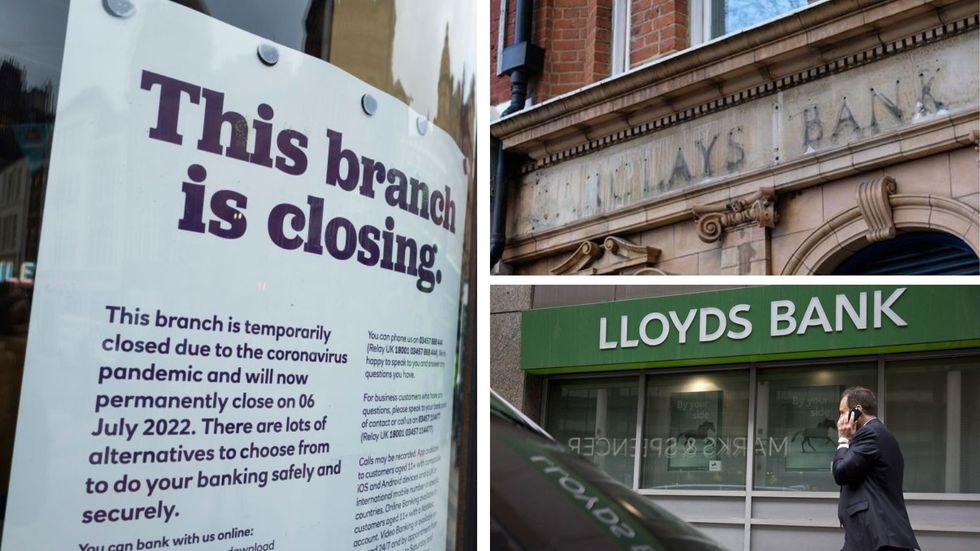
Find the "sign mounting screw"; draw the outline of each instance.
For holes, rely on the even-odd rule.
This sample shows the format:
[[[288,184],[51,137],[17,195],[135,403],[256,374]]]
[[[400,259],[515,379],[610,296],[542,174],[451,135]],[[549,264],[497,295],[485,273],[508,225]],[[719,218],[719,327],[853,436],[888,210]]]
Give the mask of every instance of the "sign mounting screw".
[[[372,116],[376,113],[378,108],[378,104],[375,98],[369,94],[363,94],[361,100],[361,105],[363,110],[367,115]]]
[[[258,45],[257,52],[258,56],[263,63],[268,66],[272,66],[278,63],[279,59],[279,53],[277,49],[274,45],[266,43]]]
[[[108,13],[114,16],[122,18],[127,18],[133,15],[137,9],[131,0],[103,0],[104,7]]]
[[[419,116],[416,121],[416,126],[418,131],[420,135],[425,135],[428,129],[428,121],[426,118]]]

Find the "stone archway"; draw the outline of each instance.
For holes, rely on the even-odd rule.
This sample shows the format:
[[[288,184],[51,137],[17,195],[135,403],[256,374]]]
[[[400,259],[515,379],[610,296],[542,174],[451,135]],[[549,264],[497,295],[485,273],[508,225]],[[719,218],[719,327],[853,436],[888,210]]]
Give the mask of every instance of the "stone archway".
[[[784,275],[806,275],[827,273],[844,259],[873,242],[892,238],[897,230],[913,230],[938,231],[954,235],[966,242],[976,254],[980,255],[980,212],[967,205],[946,197],[914,194],[892,194],[888,192],[890,178],[870,184],[884,189],[870,189],[859,192],[858,205],[833,217],[809,235],[793,254],[780,273]]]

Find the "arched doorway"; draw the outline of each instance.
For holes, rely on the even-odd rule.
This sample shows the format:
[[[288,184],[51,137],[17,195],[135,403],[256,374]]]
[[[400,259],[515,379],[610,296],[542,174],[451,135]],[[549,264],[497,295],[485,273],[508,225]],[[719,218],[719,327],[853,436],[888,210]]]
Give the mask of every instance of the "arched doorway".
[[[964,203],[942,196],[907,194],[890,195],[883,208],[891,211],[891,217],[866,219],[858,205],[838,214],[814,230],[800,245],[782,268],[782,275],[804,275],[849,273],[900,274],[942,274],[977,273],[980,248],[980,234],[976,231],[980,212]],[[892,238],[889,234],[887,220],[894,220]]]
[[[870,244],[844,260],[831,272],[835,275],[980,275],[980,260],[967,243],[952,234],[927,231],[916,231],[905,233],[899,233],[894,239]]]

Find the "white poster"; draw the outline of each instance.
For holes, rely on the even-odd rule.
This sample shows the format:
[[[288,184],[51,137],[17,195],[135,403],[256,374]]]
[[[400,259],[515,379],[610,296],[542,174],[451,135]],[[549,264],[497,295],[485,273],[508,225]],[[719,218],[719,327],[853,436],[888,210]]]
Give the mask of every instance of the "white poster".
[[[120,550],[169,548],[240,551],[332,549],[381,550],[445,549],[454,368],[466,189],[462,155],[450,137],[399,101],[324,62],[280,46],[278,63],[266,66],[255,52],[265,40],[168,1],[141,0],[131,18],[113,17],[95,0],[72,2],[70,13],[3,542],[3,550]],[[360,107],[366,93],[378,104],[373,116]]]

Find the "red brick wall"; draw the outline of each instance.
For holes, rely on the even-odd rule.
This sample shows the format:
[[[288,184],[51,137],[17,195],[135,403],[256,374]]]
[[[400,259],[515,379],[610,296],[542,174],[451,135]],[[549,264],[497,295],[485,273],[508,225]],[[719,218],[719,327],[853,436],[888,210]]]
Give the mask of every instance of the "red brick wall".
[[[508,4],[508,20],[505,27],[505,40],[503,44],[498,45],[499,20],[500,4],[502,0],[490,0],[490,27],[490,99],[493,106],[507,101],[510,97],[509,79],[505,76],[497,76],[497,64],[498,48],[502,49],[505,45],[509,44],[513,35],[514,13],[514,5],[513,0]]]
[[[531,79],[529,94],[535,104],[608,77],[611,73],[612,33],[612,0],[536,0],[535,5],[533,37],[535,43],[545,49],[544,67],[541,75]],[[665,54],[685,48],[688,42],[688,0],[631,0],[630,62],[633,67]],[[497,77],[497,48],[509,44],[512,39],[516,0],[509,0],[504,45],[497,44],[500,0],[491,0],[491,65],[490,99],[494,106],[510,100],[510,83],[506,76]]]
[[[686,48],[689,42],[688,11],[688,2],[684,0],[633,0],[631,10],[630,66],[635,67],[663,55]]]

